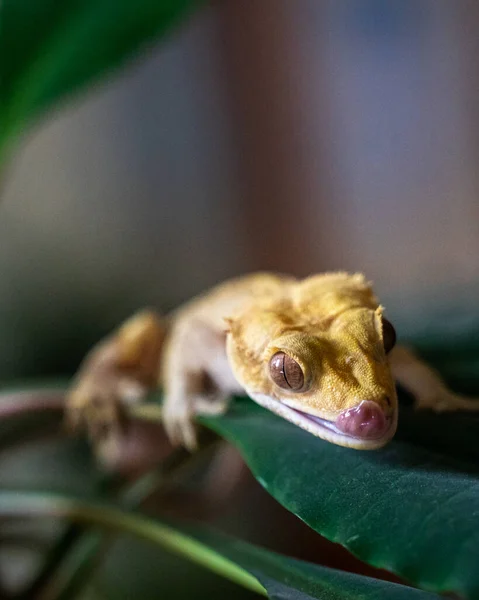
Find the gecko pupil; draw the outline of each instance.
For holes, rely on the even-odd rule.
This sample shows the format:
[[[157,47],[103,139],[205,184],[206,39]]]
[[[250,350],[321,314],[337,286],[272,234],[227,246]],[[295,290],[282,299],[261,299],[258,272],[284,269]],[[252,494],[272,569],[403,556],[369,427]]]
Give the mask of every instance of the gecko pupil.
[[[391,350],[392,350],[396,343],[396,333],[395,329],[391,323],[387,319],[383,318],[382,320],[383,332],[383,340],[384,348],[387,355]]]
[[[270,374],[272,379],[279,387],[296,391],[300,390],[304,384],[304,375],[300,366],[295,360],[283,352],[279,352],[274,355],[270,361]]]

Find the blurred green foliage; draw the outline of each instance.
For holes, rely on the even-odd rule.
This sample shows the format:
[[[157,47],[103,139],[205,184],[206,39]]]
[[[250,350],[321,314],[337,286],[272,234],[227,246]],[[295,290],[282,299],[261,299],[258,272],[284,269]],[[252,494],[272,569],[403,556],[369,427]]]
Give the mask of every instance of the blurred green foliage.
[[[122,65],[133,56],[166,33],[194,7],[201,3],[197,0],[139,0],[132,2],[125,0],[33,0],[4,0],[0,5],[0,66],[1,70],[0,87],[0,157],[5,154],[7,144],[11,144],[27,125],[68,96],[77,93]]]

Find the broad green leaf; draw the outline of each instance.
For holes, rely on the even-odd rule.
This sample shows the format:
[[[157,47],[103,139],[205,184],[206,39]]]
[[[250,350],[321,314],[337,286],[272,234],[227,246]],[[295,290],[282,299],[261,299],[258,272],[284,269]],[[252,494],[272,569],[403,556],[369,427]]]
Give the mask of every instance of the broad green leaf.
[[[347,598],[351,600],[358,598],[365,600],[372,598],[424,600],[438,597],[434,594],[387,582],[323,567],[277,554],[219,533],[197,529],[186,529],[198,539],[211,546],[258,578],[267,590],[270,598],[286,598],[297,599],[309,597],[332,600]]]
[[[193,600],[197,598],[212,600],[259,600],[263,597],[240,586],[196,564],[137,537],[120,535],[115,537],[115,541],[108,548],[100,565],[88,579],[111,600],[130,600],[134,599],[149,600]],[[66,590],[65,596],[54,600],[81,600]]]
[[[64,517],[102,527],[121,533],[133,534],[189,559],[251,590],[274,599],[288,599],[305,600],[309,598],[336,600],[364,600],[382,598],[389,598],[393,600],[433,600],[437,596],[403,586],[322,567],[282,556],[211,531],[207,532],[164,523],[150,517],[124,511],[107,504],[95,504],[64,496],[17,491],[1,491],[0,496],[0,516],[5,517]]]
[[[479,420],[474,417],[435,417],[431,415],[415,416],[404,410],[400,417],[401,427],[396,439],[384,449],[370,452],[347,449],[322,441],[249,402],[239,402],[223,417],[201,419],[205,424],[227,439],[238,448],[258,481],[283,505],[328,539],[340,543],[369,564],[392,571],[421,588],[436,591],[454,591],[471,598],[479,598],[479,453],[477,441],[479,437]]]
[[[190,10],[200,4],[198,0],[86,0],[3,0],[0,5],[0,157],[4,145],[30,121],[65,97],[79,90],[112,69],[119,67],[129,58],[167,31]]]
[[[455,591],[471,598],[479,596],[479,571],[475,568],[479,561],[479,450],[477,442],[479,434],[479,419],[472,415],[434,415],[401,409],[399,433],[390,445],[380,451],[364,452],[340,448],[312,436],[246,400],[237,400],[225,416],[213,418],[202,418],[202,422],[237,446],[259,482],[283,505],[328,539],[340,543],[366,562],[392,571],[420,587],[434,591]]]

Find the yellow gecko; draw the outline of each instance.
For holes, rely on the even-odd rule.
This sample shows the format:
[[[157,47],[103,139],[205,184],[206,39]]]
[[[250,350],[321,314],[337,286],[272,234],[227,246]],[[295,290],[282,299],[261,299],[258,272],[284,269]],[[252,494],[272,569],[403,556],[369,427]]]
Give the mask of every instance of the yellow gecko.
[[[132,317],[108,338],[98,344],[86,358],[67,397],[66,413],[69,424],[75,428],[86,426],[97,448],[120,435],[119,413],[122,406],[138,402],[150,391],[159,386],[164,390],[163,422],[171,442],[194,449],[196,445],[195,414],[223,414],[232,395],[245,392],[257,403],[314,435],[335,444],[358,449],[377,449],[389,442],[396,431],[398,410],[395,380],[412,393],[417,407],[443,411],[462,409],[477,410],[478,404],[449,390],[437,374],[407,349],[395,346],[396,336],[393,326],[386,319],[371,286],[362,275],[338,272],[317,275],[301,280],[282,275],[258,273],[231,280],[194,299],[165,319],[150,311],[143,311]]]

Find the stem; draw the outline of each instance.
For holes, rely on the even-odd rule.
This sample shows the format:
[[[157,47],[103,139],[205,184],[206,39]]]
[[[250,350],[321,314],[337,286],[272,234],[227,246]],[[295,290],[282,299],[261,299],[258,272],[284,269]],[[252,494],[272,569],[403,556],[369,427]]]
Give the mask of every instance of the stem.
[[[51,388],[47,390],[10,390],[6,392],[0,392],[0,424],[2,428],[0,439],[0,452],[13,450],[16,446],[41,437],[48,436],[58,432],[64,403],[64,395],[60,389]]]
[[[64,391],[56,389],[33,391],[24,391],[0,393],[0,419],[15,417],[21,415],[45,410],[50,411],[61,411],[64,407]]]
[[[71,600],[81,592],[100,563],[103,555],[109,546],[113,538],[101,532],[88,531],[85,526],[71,524],[47,556],[42,569],[21,597],[26,600],[33,597],[43,600]],[[181,476],[195,465],[206,449],[210,448],[217,439],[210,436],[198,452],[193,455],[183,449],[176,450],[162,463],[160,472],[156,471],[147,473],[122,492],[120,501],[123,508],[133,509],[138,507],[153,493],[161,487],[162,491],[168,490]]]
[[[128,513],[118,508],[106,508],[99,504],[66,498],[58,495],[24,492],[7,491],[0,494],[0,516],[7,517],[29,518],[36,516],[63,518],[133,535],[157,544],[174,553],[184,557],[237,584],[253,592],[266,596],[266,591],[256,578],[233,562],[197,540],[155,520],[142,516]]]
[[[101,557],[111,541],[111,537],[101,532],[87,531],[85,527],[76,523],[69,526],[48,554],[43,567],[23,595],[24,599],[35,597],[41,600],[69,600],[82,591],[90,576],[100,563]],[[125,508],[136,508],[152,493],[160,487],[163,491],[171,488],[184,473],[197,463],[199,458],[217,441],[217,437],[206,431],[201,435],[201,452],[197,452],[193,455],[182,449],[177,450],[163,463],[161,472],[150,472],[123,491],[121,503]],[[60,389],[54,388],[49,390],[29,390],[11,391],[0,395],[0,419],[19,416],[33,412],[60,411],[64,408],[64,392]],[[133,419],[161,423],[162,418],[161,407],[157,404],[145,404],[132,407],[130,413]]]
[[[44,567],[25,593],[20,596],[24,599],[38,597],[39,591],[43,589],[54,575],[56,571],[58,564],[62,561],[64,556],[77,541],[82,534],[84,530],[83,526],[76,523],[68,527],[60,537],[57,542],[48,553],[44,563]]]
[[[101,532],[89,530],[79,537],[75,545],[51,578],[46,581],[38,578],[38,587],[32,585],[24,596],[25,600],[35,597],[39,600],[71,600],[79,595],[90,581],[90,577],[99,565],[103,556],[110,545],[111,537]],[[81,530],[85,532],[85,526],[81,526]],[[74,524],[69,527],[79,527]]]
[[[146,403],[142,404],[134,405],[130,407],[130,413],[132,417],[140,420],[144,420],[152,422],[162,423],[162,405],[155,403]]]

